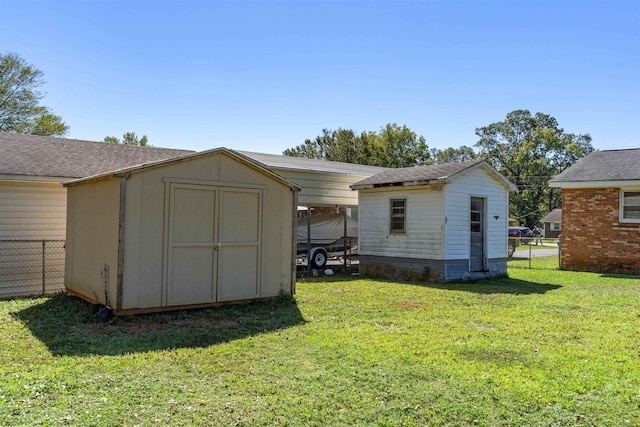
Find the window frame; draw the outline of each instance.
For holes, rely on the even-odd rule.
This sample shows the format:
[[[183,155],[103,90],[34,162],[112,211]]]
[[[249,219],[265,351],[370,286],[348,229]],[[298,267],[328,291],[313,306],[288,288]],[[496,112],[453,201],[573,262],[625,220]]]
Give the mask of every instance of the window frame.
[[[389,200],[389,234],[406,234],[407,226],[407,198],[395,198]],[[394,214],[394,202],[402,202],[403,206],[402,207],[403,212],[400,214]],[[394,229],[394,218],[402,218],[402,229]]]
[[[559,222],[549,222],[550,226],[549,227],[550,231],[561,231],[561,223]]]
[[[625,193],[640,193],[640,188],[629,188],[627,189],[621,189],[619,195],[619,222],[624,223],[640,223],[640,218],[625,218],[624,213],[625,215],[624,209],[625,205],[624,204],[624,199]]]

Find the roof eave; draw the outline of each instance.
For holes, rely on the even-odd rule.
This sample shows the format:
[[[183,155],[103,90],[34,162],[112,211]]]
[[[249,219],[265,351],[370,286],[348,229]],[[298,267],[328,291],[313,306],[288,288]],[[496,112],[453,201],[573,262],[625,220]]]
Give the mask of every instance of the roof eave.
[[[549,186],[556,188],[597,188],[618,187],[622,188],[629,187],[636,187],[640,186],[640,180],[625,180],[603,181],[555,181],[551,180],[553,181],[549,181]]]
[[[349,187],[353,190],[365,189],[382,188],[397,188],[402,187],[425,186],[441,184],[445,184],[446,180],[438,178],[440,179],[428,180],[422,180],[404,181],[398,182],[398,181],[383,183],[368,184],[358,185],[354,184]]]

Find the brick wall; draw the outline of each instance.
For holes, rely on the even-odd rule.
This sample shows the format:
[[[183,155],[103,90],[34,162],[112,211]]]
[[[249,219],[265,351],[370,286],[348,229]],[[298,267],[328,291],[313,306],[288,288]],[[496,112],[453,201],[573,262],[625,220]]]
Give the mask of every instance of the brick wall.
[[[544,237],[547,238],[557,238],[561,233],[561,231],[555,230],[551,230],[551,223],[544,223]]]
[[[616,188],[602,188],[600,189],[563,189],[562,196],[562,208],[561,257],[560,264],[561,268],[569,270],[631,274],[640,274],[640,223],[619,223],[619,202],[620,190]]]

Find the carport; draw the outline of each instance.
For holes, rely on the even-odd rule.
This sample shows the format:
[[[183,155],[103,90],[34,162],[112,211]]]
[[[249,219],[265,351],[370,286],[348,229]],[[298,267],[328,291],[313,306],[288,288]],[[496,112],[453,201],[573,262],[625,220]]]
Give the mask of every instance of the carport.
[[[354,219],[358,220],[358,194],[350,188],[352,184],[389,169],[387,168],[346,163],[251,152],[239,151],[244,155],[302,188],[298,195],[298,214],[303,215],[306,209],[307,226],[307,247],[311,248],[311,216],[320,213],[341,213]],[[312,262],[307,262],[307,274],[311,274]],[[314,253],[307,255],[307,259],[314,259]],[[347,222],[346,218],[344,222],[346,228]]]

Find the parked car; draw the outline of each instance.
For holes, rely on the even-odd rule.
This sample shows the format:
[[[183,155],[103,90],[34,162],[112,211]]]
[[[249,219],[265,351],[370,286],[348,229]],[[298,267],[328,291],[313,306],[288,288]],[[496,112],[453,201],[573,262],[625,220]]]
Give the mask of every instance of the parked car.
[[[521,239],[520,239],[522,244],[530,244],[533,239],[533,232],[530,228],[524,227],[520,227],[521,231]]]
[[[516,249],[520,244],[520,240],[522,231],[520,227],[508,227],[508,257],[512,257]]]

